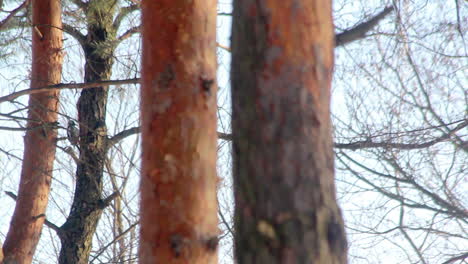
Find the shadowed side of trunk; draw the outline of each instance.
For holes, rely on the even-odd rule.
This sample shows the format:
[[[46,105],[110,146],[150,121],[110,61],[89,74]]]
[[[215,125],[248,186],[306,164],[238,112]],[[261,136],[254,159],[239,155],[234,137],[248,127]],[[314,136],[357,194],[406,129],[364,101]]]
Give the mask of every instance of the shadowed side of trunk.
[[[334,180],[334,171],[330,119],[330,87],[333,68],[334,37],[331,13],[331,0],[310,1],[240,0],[234,2],[231,76],[232,80],[234,177],[236,206],[235,215],[235,240],[236,256],[239,263],[298,263],[331,264],[346,263],[347,246],[342,217],[336,202]]]

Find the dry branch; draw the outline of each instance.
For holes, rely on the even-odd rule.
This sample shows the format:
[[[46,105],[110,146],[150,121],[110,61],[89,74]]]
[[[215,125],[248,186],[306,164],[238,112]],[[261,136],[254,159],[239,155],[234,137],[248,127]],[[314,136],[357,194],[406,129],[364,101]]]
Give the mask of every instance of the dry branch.
[[[10,101],[24,95],[33,94],[48,91],[66,89],[83,89],[114,85],[131,84],[135,84],[139,83],[140,79],[138,78],[132,78],[134,79],[113,80],[101,81],[82,83],[63,83],[42,87],[22,90],[17,92],[12,93],[8,95],[0,97],[0,103],[7,102],[5,101]]]

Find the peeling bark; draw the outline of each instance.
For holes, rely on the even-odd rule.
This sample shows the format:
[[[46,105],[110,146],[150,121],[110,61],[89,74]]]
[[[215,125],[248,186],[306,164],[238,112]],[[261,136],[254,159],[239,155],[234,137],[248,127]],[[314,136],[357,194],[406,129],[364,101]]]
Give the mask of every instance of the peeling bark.
[[[142,4],[143,34],[143,56],[141,108],[142,124],[142,161],[141,196],[140,263],[179,263],[202,264],[217,263],[217,251],[218,237],[216,188],[217,184],[216,167],[217,135],[216,130],[216,71],[215,40],[216,0],[177,1],[167,0],[156,1],[144,0]]]
[[[57,132],[56,128],[59,90],[37,93],[30,95],[27,128],[42,126],[42,129],[28,129],[24,138],[24,154],[17,202],[9,230],[3,247],[4,255],[4,263],[14,263],[21,264],[31,263],[43,226],[52,177],[53,165],[55,155]],[[34,30],[32,32],[32,57],[31,88],[52,85],[60,83],[63,57],[62,48],[61,15],[61,3],[57,0],[37,0],[32,2]]]
[[[232,80],[234,184],[236,205],[235,214],[235,240],[236,256],[239,263],[298,263],[331,264],[346,263],[347,246],[341,213],[336,202],[329,102],[333,62],[334,35],[331,13],[331,1],[313,1],[239,0],[234,2],[231,76]]]

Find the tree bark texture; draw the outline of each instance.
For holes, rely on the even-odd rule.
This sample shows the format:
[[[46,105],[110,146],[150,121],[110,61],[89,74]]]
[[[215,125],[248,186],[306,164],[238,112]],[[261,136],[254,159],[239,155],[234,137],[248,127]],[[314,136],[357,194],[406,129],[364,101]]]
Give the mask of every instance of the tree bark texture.
[[[80,134],[80,157],[76,173],[77,181],[72,206],[66,222],[61,226],[60,237],[62,244],[59,259],[59,264],[87,264],[92,246],[92,240],[102,212],[106,205],[102,196],[103,184],[103,173],[105,160],[107,153],[107,131],[105,118],[108,92],[108,87],[104,86],[97,87],[83,90],[77,103]],[[88,33],[83,47],[86,61],[85,68],[85,82],[92,82],[110,79],[113,62],[113,55],[115,48],[115,30],[112,26],[115,1],[103,0],[94,0],[89,2],[86,10],[88,26]]]
[[[24,138],[24,151],[21,175],[17,202],[8,233],[3,246],[4,256],[4,263],[13,263],[18,264],[31,263],[43,226],[52,177],[53,165],[55,158],[57,132],[56,128],[59,90],[33,94],[30,96],[28,105],[29,109],[27,125],[28,129]],[[63,57],[62,48],[62,41],[61,2],[57,0],[34,0],[32,4],[33,13],[32,20],[32,55],[31,88],[35,88],[60,83]]]
[[[142,90],[141,98],[142,140],[141,212],[140,247],[139,253],[140,263],[179,263],[202,264],[217,263],[217,256],[216,252],[218,239],[216,190],[217,186],[216,163],[217,140],[216,125],[216,56],[215,52],[216,10],[216,0],[177,1],[169,0],[144,0],[142,4],[143,35]]]
[[[346,263],[347,244],[340,210],[336,202],[329,104],[333,62],[334,37],[331,10],[331,0],[304,0],[288,1],[266,0],[234,0],[231,76],[232,80],[234,181],[236,206],[235,213],[235,251],[238,263],[300,263],[331,264]]]

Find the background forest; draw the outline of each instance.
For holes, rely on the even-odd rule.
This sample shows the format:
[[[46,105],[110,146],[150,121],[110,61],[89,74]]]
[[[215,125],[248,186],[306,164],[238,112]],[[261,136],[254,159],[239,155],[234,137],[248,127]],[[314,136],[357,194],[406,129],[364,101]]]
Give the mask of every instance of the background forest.
[[[333,9],[336,38],[334,77],[332,88],[332,107],[337,193],[344,216],[349,248],[349,263],[468,263],[468,182],[468,72],[466,39],[468,6],[467,1],[386,0],[364,1],[334,0]],[[90,263],[137,263],[139,209],[140,141],[139,82],[141,66],[140,0],[63,0],[62,4],[63,34],[63,69],[61,79],[58,115],[58,137],[51,192],[46,214],[47,218],[33,263],[55,263],[80,243],[90,246],[90,252],[81,256]],[[4,241],[14,209],[20,175],[23,152],[23,135],[27,129],[28,91],[31,69],[31,9],[28,1],[2,0],[0,5],[0,241]],[[218,175],[221,179],[218,189],[220,240],[219,263],[233,263],[233,212],[231,142],[230,44],[232,2],[219,0],[217,23],[218,87]],[[87,143],[96,147],[81,149],[67,140],[67,127],[71,121],[82,127],[102,128],[101,133]],[[83,217],[83,199],[102,203],[99,210]],[[97,160],[99,164],[83,164],[77,169],[77,161],[84,158]],[[86,171],[92,171],[97,178],[84,177]],[[73,236],[74,229],[84,231],[81,236]],[[97,94],[91,91],[100,87],[107,87]],[[67,226],[66,233],[58,229]]]

